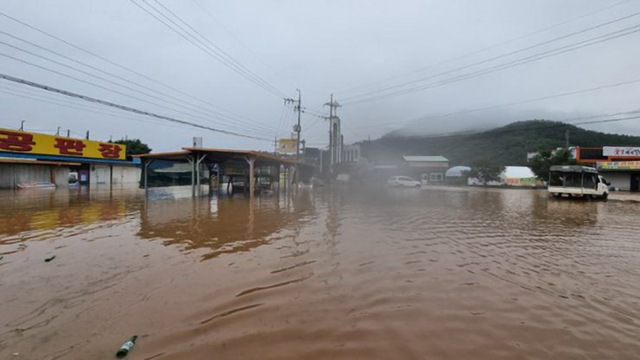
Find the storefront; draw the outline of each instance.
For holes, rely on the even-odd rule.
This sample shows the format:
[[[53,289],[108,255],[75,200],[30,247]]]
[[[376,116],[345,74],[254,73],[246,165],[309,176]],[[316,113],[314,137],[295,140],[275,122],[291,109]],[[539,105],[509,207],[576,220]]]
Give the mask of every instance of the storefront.
[[[588,148],[576,147],[576,159],[579,164],[596,167],[609,183],[617,189],[624,191],[640,191],[640,147],[627,147],[606,146],[599,148]]]
[[[613,162],[600,162],[596,165],[599,171],[611,185],[620,190],[627,191],[631,191],[635,192],[640,190],[640,161],[615,161]]]
[[[47,182],[52,187],[65,187],[72,185],[107,186],[128,184],[138,186],[141,172],[138,158],[134,161],[126,159],[126,146],[113,143],[71,138],[61,136],[35,133],[0,128],[0,188],[18,188],[22,185],[35,184],[46,185]]]

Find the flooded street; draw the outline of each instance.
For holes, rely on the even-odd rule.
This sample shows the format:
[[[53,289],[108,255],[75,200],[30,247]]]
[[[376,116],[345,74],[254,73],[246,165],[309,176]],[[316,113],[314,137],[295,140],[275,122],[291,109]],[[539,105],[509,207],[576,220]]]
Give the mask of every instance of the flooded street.
[[[167,190],[157,190],[148,201],[141,192],[30,191],[0,193],[3,203],[0,218],[0,359],[109,359],[132,334],[139,337],[128,359],[632,359],[640,354],[640,241],[637,216],[640,204],[620,201],[596,202],[551,200],[544,191],[463,189],[310,189],[290,196],[256,198],[253,203],[243,198],[178,198]]]

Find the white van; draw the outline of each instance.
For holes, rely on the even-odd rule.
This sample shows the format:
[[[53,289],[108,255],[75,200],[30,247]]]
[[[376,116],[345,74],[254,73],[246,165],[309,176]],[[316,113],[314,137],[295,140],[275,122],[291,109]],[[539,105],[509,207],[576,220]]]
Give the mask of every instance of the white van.
[[[583,166],[571,165],[564,165],[560,166],[550,166],[550,176],[548,186],[548,191],[553,197],[586,198],[607,198],[609,193],[608,184],[605,179],[601,176],[595,168]]]

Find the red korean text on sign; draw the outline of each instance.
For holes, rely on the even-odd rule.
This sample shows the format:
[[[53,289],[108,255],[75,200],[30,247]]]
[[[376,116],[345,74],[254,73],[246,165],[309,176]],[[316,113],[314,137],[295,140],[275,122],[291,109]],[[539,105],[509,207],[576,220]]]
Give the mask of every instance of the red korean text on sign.
[[[86,146],[82,140],[78,140],[61,138],[56,138],[54,147],[59,149],[59,154],[64,155],[76,155],[83,156],[83,150]]]
[[[19,132],[5,131],[0,131],[0,150],[15,151],[28,152],[32,150],[33,145],[37,144],[33,141],[33,135]]]
[[[117,159],[120,158],[120,151],[121,153],[122,149],[120,146],[113,144],[100,143],[99,150],[102,155],[103,158],[113,159]]]

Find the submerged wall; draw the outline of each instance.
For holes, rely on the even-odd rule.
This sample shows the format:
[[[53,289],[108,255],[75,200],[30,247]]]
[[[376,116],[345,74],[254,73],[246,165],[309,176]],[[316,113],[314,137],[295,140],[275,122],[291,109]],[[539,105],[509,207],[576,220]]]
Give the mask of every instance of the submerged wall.
[[[64,187],[68,186],[68,182],[70,169],[66,166],[31,164],[0,164],[0,188],[5,189],[15,188],[17,184],[25,183],[46,182],[53,182],[59,187]]]

